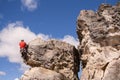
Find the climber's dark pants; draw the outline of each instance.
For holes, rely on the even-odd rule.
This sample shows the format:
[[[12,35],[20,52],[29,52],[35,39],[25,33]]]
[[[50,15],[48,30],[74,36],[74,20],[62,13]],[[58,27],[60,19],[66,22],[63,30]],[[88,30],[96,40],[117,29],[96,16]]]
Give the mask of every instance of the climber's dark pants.
[[[20,52],[22,57],[23,57],[24,60],[27,60],[27,52],[26,48],[20,48]]]

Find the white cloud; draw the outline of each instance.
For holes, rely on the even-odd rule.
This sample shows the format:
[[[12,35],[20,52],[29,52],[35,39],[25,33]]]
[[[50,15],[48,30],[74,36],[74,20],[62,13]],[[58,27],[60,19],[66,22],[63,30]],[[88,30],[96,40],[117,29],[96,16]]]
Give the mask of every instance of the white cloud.
[[[12,62],[16,63],[20,63],[22,68],[20,69],[23,70],[24,70],[26,66],[24,64],[22,60],[21,55],[19,51],[19,42],[22,38],[23,39],[27,42],[28,42],[36,38],[37,36],[36,34],[31,31],[30,30],[29,28],[25,28],[22,22],[16,22],[14,23],[9,23],[4,29],[0,31],[0,50],[1,48],[0,53],[0,57],[8,57],[9,61]],[[50,37],[47,35],[42,34],[38,34],[39,37],[43,39],[46,35],[46,39]]]
[[[22,65],[21,66],[20,70],[24,70],[23,71],[29,68],[29,66],[27,66],[23,63],[20,52],[19,51],[19,41],[22,39],[24,39],[27,43],[32,40],[38,37],[40,37],[42,39],[47,40],[51,38],[51,36],[50,35],[46,35],[41,33],[40,34],[36,34],[29,29],[29,28],[24,26],[22,22],[16,22],[14,23],[9,23],[4,29],[0,31],[0,57],[7,57],[10,62],[18,63]],[[62,39],[61,40],[76,46],[78,45],[78,41],[73,37],[69,35],[66,36]]]
[[[21,0],[23,7],[29,10],[29,11],[33,11],[33,10],[37,9],[38,5],[38,0]]]
[[[62,40],[63,41],[75,46],[77,49],[77,47],[79,43],[78,39],[75,39],[73,36],[67,35],[65,36],[64,37]]]
[[[2,71],[0,71],[0,76],[2,76],[6,75],[6,73]]]
[[[24,72],[25,71],[29,69],[31,67],[29,66],[24,63],[23,64],[22,62],[21,67],[19,70]]]
[[[19,78],[15,78],[14,80],[19,80]]]
[[[30,28],[24,28],[23,24],[20,22],[15,22],[17,23],[12,23],[8,24],[6,28],[5,28],[1,31],[0,32],[0,50],[1,48],[0,52],[0,56],[3,57],[7,56],[10,62],[12,62],[21,63],[21,59],[19,51],[19,46],[18,45],[20,40],[23,39],[27,42],[28,42],[36,37],[36,35],[32,32],[28,29]]]
[[[36,36],[44,40],[47,40],[51,38],[51,35],[47,35],[40,33]]]

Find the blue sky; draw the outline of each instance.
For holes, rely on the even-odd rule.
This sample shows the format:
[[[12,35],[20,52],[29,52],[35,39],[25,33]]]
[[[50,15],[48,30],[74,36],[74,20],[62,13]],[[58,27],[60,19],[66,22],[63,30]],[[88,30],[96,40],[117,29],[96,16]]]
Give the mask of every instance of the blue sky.
[[[16,78],[19,78],[23,73],[25,69],[26,71],[26,65],[23,63],[19,53],[19,48],[18,46],[19,40],[24,39],[28,42],[32,40],[37,37],[42,37],[40,38],[47,40],[45,39],[54,38],[59,39],[65,41],[74,45],[76,45],[78,44],[77,40],[76,27],[76,23],[77,17],[79,14],[81,9],[82,10],[92,10],[96,11],[101,3],[108,3],[113,5],[116,4],[117,0],[72,0],[0,0],[0,80],[19,80]]]

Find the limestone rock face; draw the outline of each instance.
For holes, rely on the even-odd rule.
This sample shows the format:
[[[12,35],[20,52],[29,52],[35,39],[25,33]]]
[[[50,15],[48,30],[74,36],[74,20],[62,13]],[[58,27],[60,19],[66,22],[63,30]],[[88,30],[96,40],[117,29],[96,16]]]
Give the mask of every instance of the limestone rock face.
[[[99,8],[97,12],[95,12],[91,10],[82,10],[79,15],[77,21],[77,32],[80,43],[79,47],[79,51],[81,54],[82,68],[83,72],[82,70],[81,79],[79,80],[120,80],[120,67],[119,69],[120,63],[120,4],[118,3],[117,5],[113,6],[106,4],[102,4]]]
[[[29,42],[28,46],[28,50],[27,57],[28,57],[27,61],[25,61],[26,64],[31,66],[32,67],[41,67],[49,70],[54,72],[56,77],[58,76],[58,79],[54,79],[54,73],[53,75],[51,71],[49,74],[49,71],[46,70],[46,74],[44,74],[42,75],[46,75],[46,77],[47,78],[39,78],[36,80],[78,80],[78,78],[77,74],[79,70],[79,54],[77,50],[74,46],[64,42],[57,40],[52,40],[46,41],[42,40],[39,38],[38,38],[34,40],[30,42]],[[29,76],[33,74],[36,75],[33,73],[31,73],[32,68],[28,73],[30,73],[30,75]],[[22,80],[26,80],[25,75],[22,79]],[[40,70],[35,70],[40,74],[42,74],[42,73],[38,71]],[[53,76],[52,77],[52,79],[48,79],[50,78],[48,76]],[[32,79],[28,79],[30,80],[33,80],[32,77],[29,77]],[[61,78],[63,76],[66,78]],[[47,73],[48,75],[47,77]]]
[[[21,80],[68,80],[65,76],[61,74],[51,70],[40,67],[35,67],[31,69],[30,70],[25,72],[23,76],[22,75]]]

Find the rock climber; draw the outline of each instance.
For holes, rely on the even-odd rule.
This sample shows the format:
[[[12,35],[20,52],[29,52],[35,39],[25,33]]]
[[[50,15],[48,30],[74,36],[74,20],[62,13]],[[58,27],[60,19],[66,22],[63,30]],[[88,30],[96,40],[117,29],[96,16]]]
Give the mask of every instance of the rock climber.
[[[24,60],[27,60],[27,47],[28,47],[25,41],[24,40],[20,40],[22,41],[19,43],[20,48],[20,52]]]

